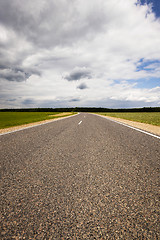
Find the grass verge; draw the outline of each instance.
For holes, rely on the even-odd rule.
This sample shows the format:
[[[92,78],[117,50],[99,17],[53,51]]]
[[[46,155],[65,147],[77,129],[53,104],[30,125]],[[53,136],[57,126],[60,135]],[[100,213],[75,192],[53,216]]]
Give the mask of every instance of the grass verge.
[[[30,123],[53,119],[68,116],[73,115],[76,113],[67,112],[63,113],[53,112],[0,112],[0,129],[2,129],[17,126]]]
[[[151,124],[153,125],[160,126],[160,112],[129,112],[121,113],[123,112],[119,113],[109,113],[105,112],[107,113],[97,113],[101,115],[108,116],[118,118],[124,119],[128,120],[133,121],[144,123]]]

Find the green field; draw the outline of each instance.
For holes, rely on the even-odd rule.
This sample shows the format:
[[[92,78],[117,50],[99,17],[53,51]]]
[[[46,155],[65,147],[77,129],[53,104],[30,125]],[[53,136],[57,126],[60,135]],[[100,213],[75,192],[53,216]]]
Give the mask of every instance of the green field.
[[[119,113],[97,113],[101,115],[108,116],[118,118],[134,121],[150,124],[158,126],[160,126],[160,112],[128,112],[122,113],[123,112]]]
[[[2,129],[15,126],[31,123],[40,121],[45,120],[53,119],[56,118],[63,117],[75,114],[76,113],[68,113],[48,112],[0,112],[0,129]],[[60,116],[61,115],[63,116]]]

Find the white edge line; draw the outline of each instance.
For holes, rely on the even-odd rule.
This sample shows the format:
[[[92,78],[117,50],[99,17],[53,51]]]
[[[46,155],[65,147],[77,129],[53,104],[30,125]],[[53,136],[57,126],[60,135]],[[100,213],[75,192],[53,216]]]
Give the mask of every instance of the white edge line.
[[[160,136],[155,135],[151,133],[145,131],[138,128],[136,128],[132,126],[128,125],[124,123],[122,123],[118,121],[114,120],[104,116],[96,114],[92,114],[95,115],[96,115],[106,119],[117,123],[127,127],[138,131],[146,134],[156,138],[160,139]]]
[[[47,124],[52,123],[56,121],[62,120],[68,118],[73,117],[81,113],[79,113],[69,116],[64,117],[57,119],[53,119],[53,121],[51,121],[39,124],[31,126],[21,128],[16,130],[3,133],[0,134],[0,136],[12,133],[20,131],[27,129],[36,127]],[[14,126],[17,127],[19,126]]]

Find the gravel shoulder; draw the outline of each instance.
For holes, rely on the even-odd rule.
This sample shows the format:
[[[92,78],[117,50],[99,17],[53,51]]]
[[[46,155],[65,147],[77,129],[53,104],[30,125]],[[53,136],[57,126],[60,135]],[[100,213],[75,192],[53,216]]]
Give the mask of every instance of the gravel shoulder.
[[[149,124],[142,123],[128,120],[124,119],[118,118],[107,116],[101,115],[103,116],[109,119],[110,119],[121,122],[122,123],[124,123],[131,126],[144,130],[148,132],[153,133],[157,135],[160,135],[160,127],[158,126],[156,126]]]

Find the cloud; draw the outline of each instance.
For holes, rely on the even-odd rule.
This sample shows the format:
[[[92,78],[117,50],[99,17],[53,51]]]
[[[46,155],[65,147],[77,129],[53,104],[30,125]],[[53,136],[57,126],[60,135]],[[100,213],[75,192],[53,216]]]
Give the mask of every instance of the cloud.
[[[2,69],[4,70],[0,70],[0,77],[1,79],[5,79],[9,81],[15,81],[19,82],[24,81],[31,76],[29,73],[24,72],[20,70],[14,69]]]
[[[65,76],[65,79],[69,81],[75,81],[85,78],[91,78],[91,73],[87,68],[83,67],[84,68],[77,67],[70,72],[70,73]]]
[[[81,100],[78,98],[73,98],[68,101],[73,102],[77,102]]]
[[[34,99],[26,99],[22,101],[22,104],[28,106],[32,105],[36,102],[35,101]]]
[[[106,14],[105,5],[104,1],[100,0],[98,6],[95,0],[92,0],[92,7],[90,1],[86,2],[85,5],[79,0],[74,1],[60,0],[58,2],[55,0],[34,0],[34,4],[32,0],[25,1],[23,0],[22,1],[16,0],[12,1],[8,0],[2,0],[0,6],[0,20],[7,28],[14,29],[19,35],[24,36],[30,41],[41,47],[50,47],[60,45],[72,44],[73,40],[78,41],[84,36],[89,38],[98,31],[102,31],[105,26],[106,21],[105,23],[104,19],[109,20]]]
[[[105,105],[105,99],[112,101],[116,104],[120,101],[130,104],[134,102],[138,104],[144,103],[150,101],[150,104],[160,105],[160,99],[158,89],[154,88],[159,86],[158,81],[160,74],[160,22],[154,13],[151,5],[147,4],[141,5],[139,0],[87,0],[85,4],[80,0],[36,0],[21,1],[0,0],[0,88],[2,89],[0,97],[4,99],[0,107],[21,107],[23,99],[34,99],[36,106],[64,106],[94,104],[96,100],[99,105]],[[156,84],[152,84],[152,79],[157,79]],[[73,99],[79,99],[79,101],[71,101],[71,95]],[[145,86],[146,82],[149,82],[147,90]],[[18,99],[14,101],[6,101],[9,99]],[[79,91],[87,88],[87,91]]]
[[[11,102],[17,101],[16,100],[16,98],[12,99],[9,99],[6,101]]]
[[[81,84],[77,86],[77,88],[83,90],[87,88],[88,88],[86,84],[85,83],[81,83]]]
[[[24,70],[26,69],[16,68],[12,69],[10,68],[6,68],[2,66],[1,65],[0,72],[0,79],[5,79],[9,81],[14,81],[19,82],[27,80],[32,74],[41,75],[39,74],[41,73],[36,70],[32,69],[28,69]]]

